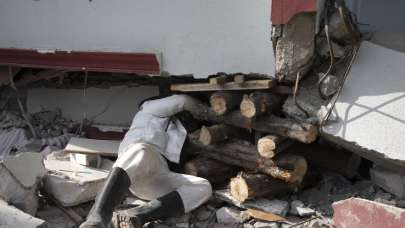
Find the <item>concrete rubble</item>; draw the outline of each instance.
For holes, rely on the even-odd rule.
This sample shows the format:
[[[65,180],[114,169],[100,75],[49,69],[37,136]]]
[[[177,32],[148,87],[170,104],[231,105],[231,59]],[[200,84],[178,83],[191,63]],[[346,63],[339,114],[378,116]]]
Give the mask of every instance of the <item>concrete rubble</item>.
[[[0,164],[0,182],[2,183],[0,186],[0,197],[7,202],[14,205],[18,208],[34,216],[38,207],[38,189],[42,178],[45,174],[45,169],[42,160],[42,156],[37,153],[23,153],[15,156],[5,158]]]
[[[323,128],[323,137],[377,163],[403,173],[405,165],[405,155],[402,148],[405,148],[405,134],[403,134],[403,123],[404,109],[400,108],[405,106],[403,97],[405,93],[403,89],[405,85],[403,64],[405,60],[405,54],[364,41],[361,45],[357,59],[353,65],[340,97],[338,99],[334,111],[338,117],[338,121],[330,123]]]
[[[46,221],[33,217],[33,216],[23,212],[20,210],[8,204],[4,201],[0,199],[0,227],[14,227],[35,228],[46,228],[50,227],[48,223]]]
[[[104,182],[108,175],[108,170],[104,170],[83,166],[71,161],[65,161],[48,159],[44,161],[45,167],[48,171],[43,180],[45,191],[54,197],[61,205],[69,207],[93,200],[100,189],[103,186]]]

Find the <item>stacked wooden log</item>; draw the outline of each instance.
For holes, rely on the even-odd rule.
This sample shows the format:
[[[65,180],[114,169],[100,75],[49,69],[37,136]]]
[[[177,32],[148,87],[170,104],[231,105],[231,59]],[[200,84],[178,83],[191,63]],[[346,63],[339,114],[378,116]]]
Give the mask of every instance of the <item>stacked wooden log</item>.
[[[248,81],[241,75],[236,75],[232,80],[223,77],[210,79],[210,83],[196,83],[189,85],[185,84],[172,86],[172,90],[193,91],[208,91],[212,93],[209,100],[210,105],[200,104],[188,110],[196,119],[202,120],[209,124],[202,126],[201,129],[188,135],[188,140],[185,149],[206,159],[198,158],[189,162],[186,166],[193,167],[186,173],[203,176],[208,179],[222,178],[229,178],[229,172],[224,166],[234,167],[243,172],[231,179],[230,184],[231,193],[238,200],[242,202],[255,197],[266,196],[275,196],[293,191],[300,186],[307,171],[307,163],[304,157],[294,154],[282,152],[297,141],[303,143],[312,143],[317,139],[318,133],[317,127],[310,124],[298,122],[294,120],[283,118],[281,111],[286,96],[277,92],[274,81],[258,82],[261,80]],[[257,89],[253,85],[261,85]],[[216,169],[209,173],[210,169]],[[264,84],[268,87],[263,89]]]

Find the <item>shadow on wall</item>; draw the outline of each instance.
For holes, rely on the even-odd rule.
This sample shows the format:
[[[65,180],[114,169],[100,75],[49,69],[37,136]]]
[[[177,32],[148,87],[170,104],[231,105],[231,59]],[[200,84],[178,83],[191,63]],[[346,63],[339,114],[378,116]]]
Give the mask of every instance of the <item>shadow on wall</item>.
[[[85,117],[88,119],[93,120],[95,124],[119,126],[130,126],[132,120],[135,114],[138,110],[138,106],[141,101],[147,98],[159,95],[158,87],[154,86],[129,87],[123,86],[118,86],[107,89],[93,88],[87,88],[85,98],[83,95],[83,90],[77,89],[60,89],[38,88],[29,89],[27,96],[27,106],[28,112],[32,113],[44,109],[51,109],[60,108],[62,112],[63,117],[79,122]]]

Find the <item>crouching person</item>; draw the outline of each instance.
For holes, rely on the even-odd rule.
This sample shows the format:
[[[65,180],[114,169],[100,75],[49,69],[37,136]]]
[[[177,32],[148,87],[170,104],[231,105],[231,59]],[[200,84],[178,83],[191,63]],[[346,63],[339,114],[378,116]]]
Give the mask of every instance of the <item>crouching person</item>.
[[[137,227],[147,222],[163,219],[188,213],[208,200],[212,193],[211,185],[207,180],[193,176],[171,172],[165,158],[172,162],[179,163],[181,150],[186,138],[187,133],[182,124],[174,115],[199,103],[196,99],[185,95],[174,95],[162,99],[146,101],[134,118],[130,128],[120,145],[117,159],[108,177],[104,186],[97,196],[94,204],[85,222],[79,228],[108,227],[111,221],[113,211],[122,201],[129,189],[134,195],[142,199],[150,200],[147,204],[127,210],[124,215],[119,218],[120,222],[128,222]]]

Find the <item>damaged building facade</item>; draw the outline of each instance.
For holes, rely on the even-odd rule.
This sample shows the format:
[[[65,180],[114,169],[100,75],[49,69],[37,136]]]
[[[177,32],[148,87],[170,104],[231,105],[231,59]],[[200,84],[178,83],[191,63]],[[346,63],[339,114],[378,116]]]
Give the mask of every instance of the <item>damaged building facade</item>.
[[[168,112],[183,125],[187,135],[159,153],[172,172],[208,180],[213,190],[203,189],[204,202],[183,215],[149,222],[146,227],[405,227],[405,177],[404,72],[405,52],[402,9],[405,4],[355,0],[254,0],[196,1],[176,0],[168,1],[126,0],[116,4],[106,1],[39,1],[5,0],[0,3],[0,169],[0,227],[78,227],[86,220],[97,196],[106,184],[117,159],[120,146],[127,133],[140,127],[133,118],[147,106],[142,106],[147,99],[165,102],[167,97],[187,97],[196,101],[193,105],[171,105],[182,110],[178,113]],[[121,217],[130,214],[127,209],[149,204],[151,199],[129,193],[124,195],[120,207],[114,208],[111,224],[114,228],[137,227]],[[181,157],[174,163],[163,151],[181,147]],[[179,194],[184,204],[186,196]]]

